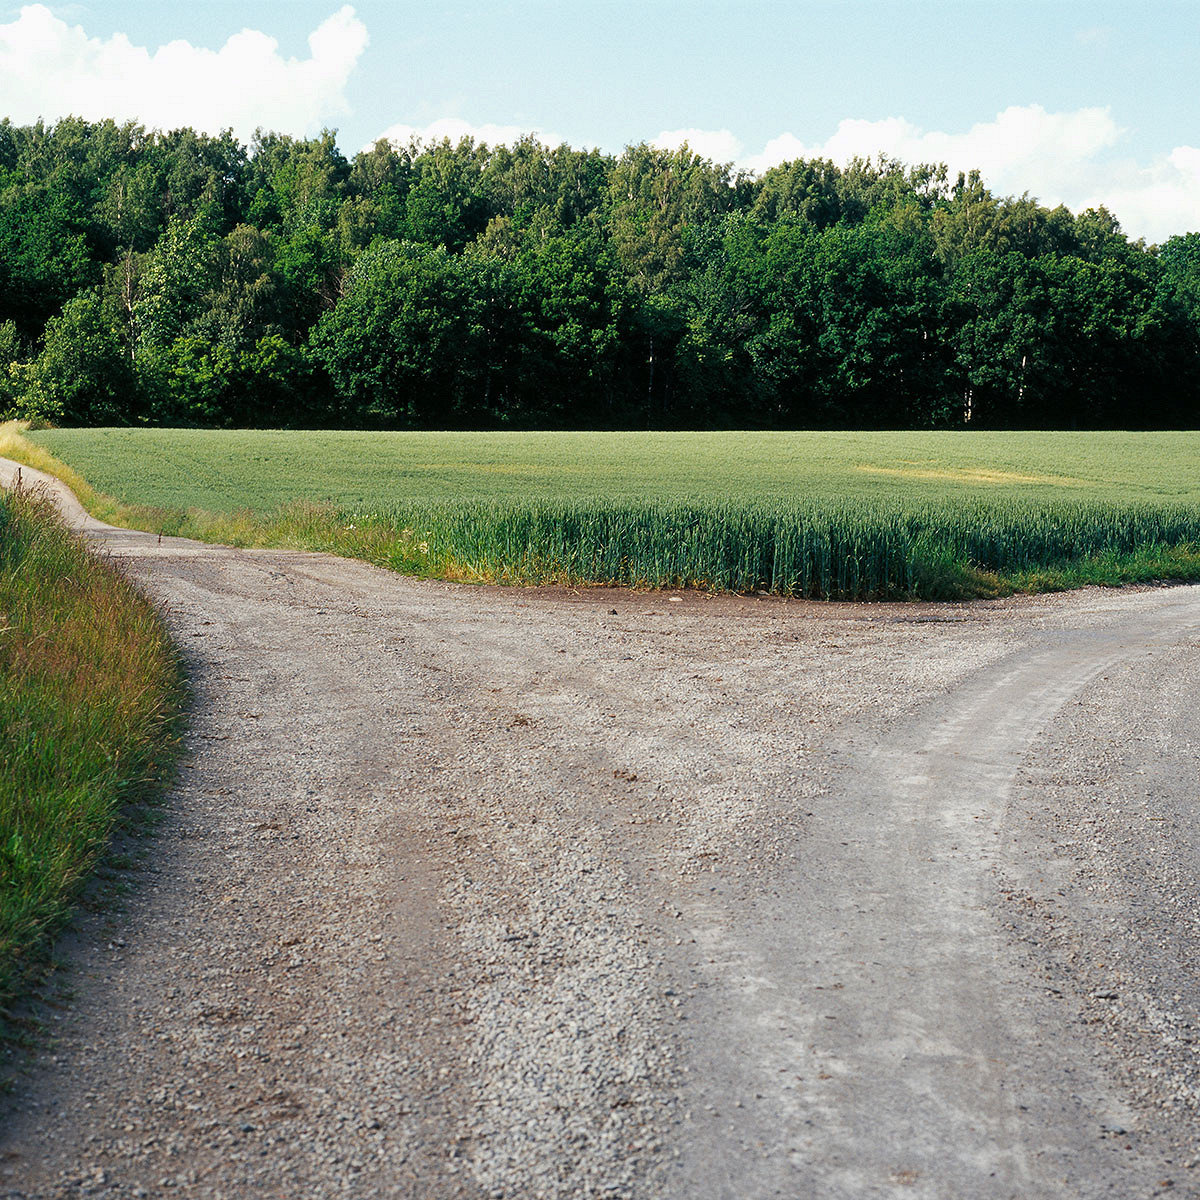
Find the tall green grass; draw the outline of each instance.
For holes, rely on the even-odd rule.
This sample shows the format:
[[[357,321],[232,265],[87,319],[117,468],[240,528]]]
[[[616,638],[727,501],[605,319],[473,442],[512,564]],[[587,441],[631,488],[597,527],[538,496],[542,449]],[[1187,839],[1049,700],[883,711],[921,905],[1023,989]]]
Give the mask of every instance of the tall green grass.
[[[111,566],[91,553],[63,527],[47,503],[33,494],[0,492],[0,1013],[41,961],[42,951],[105,849],[125,802],[169,761],[175,745],[182,684],[176,654],[156,610]]]
[[[138,523],[164,532],[243,546],[278,546],[322,551],[357,558],[408,574],[472,582],[614,586],[770,593],[817,599],[966,599],[1097,584],[1200,579],[1200,512],[1187,506],[1007,503],[890,508],[882,505],[672,504],[489,501],[431,505],[409,504],[367,513],[300,501],[268,515],[139,510]]]
[[[332,519],[345,523],[326,547],[336,551],[357,535],[360,552],[396,569],[462,578],[514,582],[607,583],[627,586],[689,587],[738,592],[759,591],[818,599],[945,598],[991,595],[1021,587],[1165,577],[1200,578],[1200,511],[1182,506],[1118,506],[1058,502],[891,507],[852,502],[836,506],[760,502],[756,504],[591,505],[498,503],[404,509],[383,514],[312,513],[307,536],[296,536],[299,543],[320,541],[321,527]],[[293,510],[292,523],[301,522],[301,510]]]

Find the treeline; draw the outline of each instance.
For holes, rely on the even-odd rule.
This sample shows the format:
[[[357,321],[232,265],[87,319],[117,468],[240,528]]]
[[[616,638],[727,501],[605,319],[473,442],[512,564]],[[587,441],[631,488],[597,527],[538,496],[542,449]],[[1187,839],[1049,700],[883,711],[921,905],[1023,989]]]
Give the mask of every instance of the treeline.
[[[950,180],[944,168],[891,161],[792,161],[753,178],[690,153],[637,145],[616,156],[524,139],[510,149],[464,142],[373,148],[347,160],[329,133],[307,140],[261,133],[248,148],[232,137],[67,119],[53,126],[0,124],[0,413],[64,423],[386,427],[1194,427],[1200,402],[1200,233],[1172,238],[1159,248],[1128,240],[1107,210],[1049,210],[1030,199],[993,197],[975,174]]]

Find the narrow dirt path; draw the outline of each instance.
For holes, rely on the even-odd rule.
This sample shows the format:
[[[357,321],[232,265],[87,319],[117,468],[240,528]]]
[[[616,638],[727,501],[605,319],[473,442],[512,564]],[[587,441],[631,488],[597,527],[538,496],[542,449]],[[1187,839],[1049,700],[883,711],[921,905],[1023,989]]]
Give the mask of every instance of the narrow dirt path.
[[[1186,588],[1069,595],[971,606],[818,606],[765,599],[468,588],[409,580],[331,557],[215,547],[92,526],[88,533],[165,604],[195,682],[189,754],[149,860],[123,910],[84,915],[64,952],[75,999],[48,1013],[54,1037],[0,1104],[0,1196],[843,1197],[1198,1195],[1195,1163],[1198,837],[1190,716],[1195,710],[1200,592]]]

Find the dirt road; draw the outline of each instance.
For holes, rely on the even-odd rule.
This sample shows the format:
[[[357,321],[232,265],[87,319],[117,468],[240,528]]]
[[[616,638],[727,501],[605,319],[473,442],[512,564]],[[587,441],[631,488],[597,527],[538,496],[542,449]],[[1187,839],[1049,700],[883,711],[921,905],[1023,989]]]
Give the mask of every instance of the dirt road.
[[[965,606],[821,606],[770,599],[472,588],[412,580],[324,556],[231,550],[93,526],[89,534],[166,606],[196,686],[188,755],[163,826],[124,906],[82,917],[64,952],[74,999],[49,1011],[53,1039],[0,1102],[0,1196],[371,1197],[1055,1197],[1198,1195],[1200,941],[1195,711],[1200,694],[1200,591],[1190,588],[1092,592]]]

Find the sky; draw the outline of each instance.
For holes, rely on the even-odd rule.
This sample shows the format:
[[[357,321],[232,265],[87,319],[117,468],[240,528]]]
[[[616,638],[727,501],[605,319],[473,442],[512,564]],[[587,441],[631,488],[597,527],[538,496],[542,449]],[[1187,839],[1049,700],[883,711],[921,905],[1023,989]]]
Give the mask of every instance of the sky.
[[[533,131],[547,141],[616,152],[641,140],[672,147],[684,141],[704,156],[759,172],[791,158],[889,155],[908,163],[946,162],[952,173],[978,167],[993,191],[1081,209],[1105,204],[1130,236],[1156,242],[1200,227],[1200,3],[1195,0],[767,0],[453,0],[356,0],[194,0],[186,5],[149,0],[9,5],[0,0],[0,115],[20,123],[64,117],[134,119],[154,128],[231,129],[248,142],[258,127],[305,137],[332,128],[349,156],[381,137],[475,137],[496,144]]]

